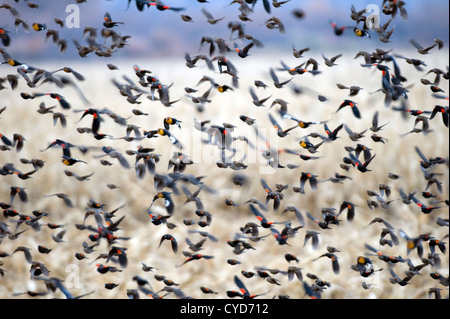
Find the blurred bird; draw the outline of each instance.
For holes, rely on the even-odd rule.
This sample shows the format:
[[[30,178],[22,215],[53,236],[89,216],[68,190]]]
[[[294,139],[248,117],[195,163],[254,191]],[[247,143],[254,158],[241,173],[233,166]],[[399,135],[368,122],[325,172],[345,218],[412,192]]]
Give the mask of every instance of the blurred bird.
[[[177,253],[178,249],[178,244],[176,240],[173,236],[169,234],[166,234],[161,237],[160,242],[158,248],[162,245],[163,241],[168,240],[170,241],[172,249],[174,253]]]
[[[207,10],[203,7],[201,10],[204,15],[206,16],[207,20],[208,23],[213,25],[219,22],[225,18],[225,17],[218,18],[214,18],[212,14]]]
[[[424,55],[429,54],[429,51],[438,45],[435,43],[425,48],[420,45],[416,40],[411,38],[410,41],[411,44],[416,48],[418,53]]]
[[[253,299],[261,295],[262,294],[252,295],[250,294],[246,287],[240,279],[236,276],[234,276],[234,281],[237,286],[238,286],[239,290],[240,291],[232,290],[227,290],[226,293],[229,298],[239,297],[243,299]]]
[[[322,53],[322,57],[324,60],[326,66],[331,67],[336,65],[338,65],[334,62],[341,57],[342,57],[342,54],[337,54],[339,55],[334,56],[331,58],[330,59],[328,58]]]

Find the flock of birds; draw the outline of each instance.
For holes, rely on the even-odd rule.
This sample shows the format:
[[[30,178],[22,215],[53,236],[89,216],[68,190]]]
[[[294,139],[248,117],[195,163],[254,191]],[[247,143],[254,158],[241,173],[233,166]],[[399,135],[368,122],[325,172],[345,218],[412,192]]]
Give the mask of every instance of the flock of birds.
[[[291,109],[294,102],[279,98],[273,99],[269,90],[292,90],[298,95],[312,93],[318,103],[328,103],[328,95],[293,83],[302,75],[318,79],[326,69],[335,67],[344,55],[313,57],[306,57],[311,48],[292,48],[292,56],[302,62],[296,66],[272,65],[268,72],[271,83],[259,78],[250,84],[241,82],[243,71],[238,68],[235,60],[252,59],[253,51],[264,50],[265,43],[246,33],[246,25],[252,23],[253,14],[259,11],[269,16],[261,27],[285,35],[287,26],[276,16],[290,1],[233,0],[228,5],[238,8],[238,15],[227,23],[210,12],[211,2],[198,0],[208,25],[224,25],[231,33],[229,39],[199,35],[201,54],[184,53],[186,70],[203,70],[205,74],[195,85],[184,88],[186,98],[173,98],[173,84],[162,82],[152,70],[131,65],[135,78],[123,76],[124,81],[112,80],[112,84],[124,99],[116,103],[131,105],[133,116],[141,118],[150,115],[144,106],[150,102],[155,110],[160,106],[171,114],[157,128],[142,128],[109,108],[74,108],[72,101],[64,96],[65,88],[75,88],[79,98],[88,106],[90,100],[77,86],[87,79],[86,75],[69,66],[48,70],[9,53],[15,42],[15,32],[5,25],[12,20],[17,32],[45,33],[44,41],[51,39],[62,55],[73,47],[81,59],[91,55],[110,59],[121,50],[126,51],[132,35],[121,35],[127,21],[115,21],[108,12],[98,26],[84,28],[82,38],[73,40],[72,46],[49,21],[33,22],[23,20],[15,5],[5,3],[0,6],[2,16],[0,28],[2,63],[0,67],[0,94],[17,92],[22,85],[30,90],[17,93],[17,103],[39,103],[38,114],[52,114],[54,126],[67,128],[71,110],[78,116],[77,123],[90,118],[90,127],[78,127],[76,134],[91,137],[96,147],[59,137],[38,148],[42,153],[61,152],[60,165],[66,165],[65,174],[75,184],[89,181],[93,174],[79,175],[73,170],[94,161],[118,174],[134,173],[138,184],[153,180],[156,192],[148,196],[148,224],[164,231],[153,254],[161,254],[165,246],[178,256],[182,242],[173,230],[186,227],[191,235],[185,237],[184,261],[174,267],[182,271],[193,264],[207,263],[215,254],[202,252],[207,244],[225,240],[210,233],[218,208],[241,209],[248,222],[241,226],[233,239],[226,240],[234,255],[223,267],[241,264],[240,258],[255,251],[264,254],[264,243],[271,242],[297,252],[310,246],[314,251],[326,245],[326,251],[315,259],[328,258],[331,262],[330,272],[313,273],[301,265],[302,259],[292,253],[283,254],[286,269],[263,267],[238,271],[226,279],[228,290],[204,286],[199,287],[204,298],[252,298],[269,296],[249,293],[250,278],[257,277],[280,287],[286,275],[289,282],[297,281],[305,297],[318,298],[325,297],[334,284],[324,279],[342,272],[341,251],[347,249],[337,242],[332,245],[320,241],[321,231],[334,232],[345,221],[351,223],[360,218],[362,207],[351,197],[330,207],[320,207],[321,213],[307,212],[302,206],[301,196],[314,195],[325,181],[338,186],[351,184],[355,173],[370,179],[382,163],[383,154],[373,152],[374,145],[391,143],[382,133],[385,128],[396,124],[392,121],[379,122],[382,111],[400,113],[404,121],[414,120],[413,129],[397,138],[412,134],[427,135],[432,145],[434,135],[448,127],[448,68],[429,68],[420,57],[445,49],[445,41],[435,38],[430,46],[424,47],[411,38],[410,43],[417,54],[410,59],[392,50],[358,51],[353,60],[360,62],[361,72],[376,70],[380,85],[376,90],[383,95],[382,107],[374,111],[371,127],[357,133],[350,128],[367,113],[357,99],[363,87],[336,83],[337,89],[348,91],[348,97],[337,105],[334,114],[347,112],[347,121],[333,128],[329,119],[304,120]],[[114,290],[127,284],[120,282],[108,282],[82,295],[74,295],[62,276],[53,275],[60,265],[40,261],[43,255],[51,256],[54,245],[71,245],[64,237],[72,231],[84,239],[82,247],[74,247],[73,263],[93,262],[100,278],[107,273],[120,273],[132,264],[142,264],[141,273],[129,278],[136,286],[125,290],[128,298],[190,298],[189,286],[177,283],[163,275],[164,271],[128,257],[133,231],[124,226],[129,214],[120,215],[126,204],[110,211],[107,204],[95,200],[95,189],[86,207],[79,207],[67,193],[47,194],[62,199],[61,206],[81,211],[85,218],[74,226],[53,222],[53,212],[36,207],[30,212],[23,211],[21,206],[29,204],[37,185],[30,184],[37,175],[52,173],[44,159],[20,157],[21,151],[37,147],[27,143],[26,129],[18,123],[7,123],[12,107],[4,106],[0,111],[0,154],[15,153],[16,162],[5,162],[0,155],[0,176],[11,183],[2,182],[0,203],[3,213],[0,219],[0,283],[14,277],[15,266],[8,267],[8,260],[21,253],[29,270],[29,281],[41,288],[12,292],[1,297],[54,297],[61,293],[67,298],[95,297],[100,289]],[[409,234],[390,220],[389,214],[373,217],[369,225],[380,225],[379,243],[364,242],[365,251],[355,255],[353,265],[344,265],[354,271],[354,276],[362,279],[362,289],[375,289],[366,280],[380,272],[389,273],[390,285],[406,286],[420,277],[431,277],[423,291],[431,298],[448,297],[448,275],[438,271],[448,260],[447,244],[448,234],[448,154],[425,154],[421,145],[413,145],[416,174],[422,175],[423,189],[393,188],[389,183],[403,178],[394,172],[390,172],[377,191],[367,190],[368,211],[386,212],[397,203],[392,195],[398,194],[402,205],[412,211],[416,219],[425,214],[434,231],[427,233]],[[189,127],[202,136],[202,143],[218,150],[216,169],[231,176],[229,187],[238,187],[244,191],[252,181],[258,184],[258,191],[241,204],[229,198],[220,204],[217,185],[204,183],[211,171],[201,171],[201,166],[190,158],[180,132]],[[381,16],[389,21],[376,28],[367,28],[367,12],[351,6],[349,27],[328,21],[333,36],[368,38],[374,43],[388,43],[395,30],[391,21],[408,18],[406,2],[397,0],[383,0]],[[257,151],[264,164],[278,172],[287,170],[299,180],[299,184],[274,183],[245,170],[252,164],[237,158],[239,142]],[[208,113],[215,103],[213,94],[241,94],[244,86],[249,103],[231,124],[212,117],[201,121],[196,118]],[[338,165],[340,173],[325,179],[307,168],[308,163],[321,161],[320,152],[336,141],[348,137],[352,143],[345,146],[346,155]],[[401,60],[413,66],[422,77],[417,85],[429,87],[428,105],[412,110],[408,99],[411,79],[404,76]],[[128,0],[128,11],[135,5],[139,15],[149,10],[176,12],[186,24],[195,23],[187,8],[171,6],[160,1]],[[278,142],[301,132],[308,132],[287,148],[280,148],[263,134],[261,128],[267,124],[275,130]],[[182,103],[193,104],[193,124],[177,117],[177,106]],[[48,227],[53,232],[48,242],[33,242],[34,234]],[[152,142],[165,140],[161,147],[173,151],[172,158],[164,158]],[[118,140],[137,144],[136,149],[124,151],[114,146]],[[245,114],[251,107],[265,116],[266,123]],[[240,124],[254,131],[254,137],[239,135]],[[28,10],[39,10],[39,5],[28,1],[15,0],[16,4],[26,3]],[[148,273],[154,273],[155,280],[164,283],[161,289],[154,289]],[[195,205],[192,215],[180,221],[190,202]],[[291,14],[300,21],[308,13],[295,8]],[[392,247],[406,247],[403,255],[389,255]],[[284,164],[285,159],[295,157],[301,159],[302,164]],[[111,120],[116,126],[113,132],[105,133],[104,126]],[[28,244],[11,249],[15,242],[28,237]],[[111,72],[119,70],[110,60],[103,60]],[[234,231],[237,225],[229,218],[230,224],[220,226]],[[370,144],[360,141],[370,131]],[[200,169],[201,177],[190,173],[191,168]],[[64,29],[64,21],[54,18],[55,24]],[[108,188],[122,192],[118,185],[108,184]],[[441,238],[436,236],[444,227],[447,234]],[[209,84],[206,91],[198,92],[203,83]],[[285,205],[289,197],[299,205]],[[39,92],[41,87],[53,87],[51,91]],[[291,298],[288,292],[275,298]],[[202,236],[198,242],[193,239],[194,234]],[[91,160],[87,157],[93,152],[98,152]],[[54,100],[56,104],[49,107],[46,103]],[[12,124],[16,133],[9,133]],[[303,244],[297,239],[304,235]],[[48,127],[49,139],[53,131]],[[79,5],[90,5],[80,0]],[[439,153],[439,144],[433,148]]]

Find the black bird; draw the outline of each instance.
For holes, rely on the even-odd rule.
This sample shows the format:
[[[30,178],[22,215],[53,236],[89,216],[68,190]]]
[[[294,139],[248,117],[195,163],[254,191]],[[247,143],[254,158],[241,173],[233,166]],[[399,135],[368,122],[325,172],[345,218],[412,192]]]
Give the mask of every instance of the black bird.
[[[311,48],[306,48],[298,50],[296,49],[295,48],[293,44],[292,48],[294,57],[298,58],[302,57],[303,53],[309,51],[310,49]]]
[[[329,226],[329,222],[327,221],[321,221],[317,219],[308,212],[307,215],[309,219],[310,219],[317,224],[318,224],[319,227],[323,229],[332,229]],[[305,239],[305,245],[306,243],[306,237]]]
[[[262,294],[254,295],[256,294],[251,295],[248,290],[240,279],[236,276],[234,276],[234,281],[237,286],[238,286],[239,290],[239,291],[234,290],[230,290],[226,291],[227,296],[231,298],[236,297],[240,297],[244,299],[253,299]]]
[[[349,91],[349,96],[356,96],[363,88],[356,85],[348,86],[338,83],[336,84],[339,89],[348,89]]]
[[[423,55],[429,54],[429,51],[438,45],[435,43],[425,48],[420,45],[416,40],[412,39],[410,39],[410,43],[417,49],[417,52]]]
[[[204,8],[201,9],[201,10],[204,15],[206,16],[207,20],[208,23],[213,25],[219,22],[225,18],[225,17],[218,18],[214,18],[212,14]]]
[[[422,213],[425,214],[430,214],[433,210],[438,209],[439,209],[443,206],[430,206],[426,205],[419,200],[416,196],[412,195],[412,199],[415,204],[420,207]]]
[[[175,207],[175,206],[172,199],[171,194],[170,192],[162,191],[164,192],[159,192],[155,195],[149,208],[151,208],[151,207],[155,201],[161,198],[165,199],[164,200],[164,204],[166,208],[166,210],[169,215],[173,215]]]
[[[182,252],[185,254],[189,256],[183,263],[177,266],[178,267],[180,267],[189,262],[194,260],[205,259],[210,259],[215,257],[210,255],[196,254],[192,254],[188,252]]]
[[[260,211],[259,211],[251,204],[249,205],[252,212],[260,222],[262,227],[265,228],[271,228],[273,224],[280,224],[283,222],[269,222]]]
[[[366,129],[360,132],[355,132],[351,130],[348,126],[349,125],[345,125],[345,129],[347,132],[351,140],[356,142],[357,141],[365,136],[364,133],[368,130]]]
[[[253,104],[258,107],[262,107],[266,105],[263,104],[271,97],[271,95],[267,97],[260,99],[256,94],[256,93],[252,87],[250,87],[250,96],[251,94]]]
[[[327,135],[327,141],[335,141],[338,137],[337,135],[339,131],[343,128],[344,124],[344,123],[341,124],[333,130],[330,130],[326,123],[324,125],[324,129]]]
[[[446,107],[438,105],[435,105],[429,118],[430,120],[434,118],[436,115],[440,113],[442,117],[442,120],[445,126],[448,127],[449,125],[449,108],[448,106]]]
[[[391,276],[389,279],[389,281],[393,284],[399,284],[400,286],[404,286],[408,284],[409,282],[413,277],[413,275],[407,275],[403,278],[401,278],[396,274],[392,268],[389,269]]]
[[[71,157],[71,155],[70,148],[76,146],[72,144],[59,139],[56,139],[56,140],[49,144],[46,149],[42,150],[44,151],[47,150],[47,149],[55,146],[56,145],[60,146],[62,149],[63,156]]]
[[[8,204],[12,205],[16,196],[18,196],[21,201],[23,202],[27,202],[28,200],[28,196],[25,190],[25,188],[16,186],[11,186],[10,189],[10,203]]]
[[[359,272],[361,276],[365,278],[370,276],[374,274],[375,270],[373,264],[373,263],[370,258],[362,256],[358,256],[356,264],[351,266],[352,269]],[[379,272],[383,269],[378,269]]]
[[[417,253],[420,259],[423,255],[424,250],[423,248],[422,241],[424,241],[425,240],[427,235],[422,236],[420,235],[416,237],[411,237],[402,230],[399,230],[399,232],[400,236],[406,240],[407,255],[409,255],[409,254],[412,250],[417,249]]]
[[[382,223],[389,229],[393,230],[394,228],[388,221],[383,218],[379,217],[376,217],[368,224],[371,225],[375,223]]]
[[[347,27],[345,26],[338,26],[335,22],[331,21],[330,23],[332,28],[333,28],[333,31],[336,36],[341,36],[343,34]]]
[[[354,154],[350,153],[350,157],[353,165],[361,172],[364,173],[370,171],[367,167],[374,158],[376,155],[375,153],[371,158],[367,160],[363,163],[357,158]]]
[[[340,111],[343,108],[347,106],[350,106],[352,110],[354,116],[359,119],[361,118],[361,115],[356,103],[353,101],[346,99],[341,103],[336,112],[336,113]]]
[[[103,25],[107,28],[111,28],[116,26],[120,24],[125,24],[122,22],[118,22],[112,21],[111,16],[107,11],[104,16],[104,20]]]
[[[316,260],[322,257],[327,257],[331,259],[332,263],[332,267],[333,271],[335,274],[339,274],[340,270],[339,262],[338,261],[338,257],[333,253],[328,252],[326,253],[325,253],[313,260]]]
[[[269,115],[269,119],[274,128],[277,129],[277,133],[279,137],[286,137],[289,133],[290,131],[298,127],[298,125],[296,125],[285,130],[282,129],[282,128],[271,114],[270,112]]]
[[[300,186],[298,191],[302,194],[306,193],[305,192],[305,185],[308,180],[311,187],[312,190],[316,190],[318,184],[317,175],[307,172],[302,172],[300,178]]]
[[[293,78],[290,79],[282,82],[280,82],[278,78],[273,69],[272,67],[270,70],[270,74],[273,81],[274,85],[276,88],[280,89],[285,85],[290,82]]]
[[[338,214],[339,215],[345,210],[347,210],[347,219],[348,221],[352,221],[354,219],[355,213],[355,209],[356,205],[353,203],[349,201],[343,201],[340,206]]]

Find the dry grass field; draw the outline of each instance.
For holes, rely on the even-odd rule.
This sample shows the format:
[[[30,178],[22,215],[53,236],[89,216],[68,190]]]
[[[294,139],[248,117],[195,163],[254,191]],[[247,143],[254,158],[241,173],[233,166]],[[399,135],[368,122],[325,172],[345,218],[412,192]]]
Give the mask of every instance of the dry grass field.
[[[175,282],[185,296],[196,298],[227,298],[227,291],[238,289],[233,279],[237,275],[252,294],[262,294],[259,298],[287,296],[294,299],[307,298],[303,284],[296,276],[291,281],[285,272],[292,266],[300,267],[304,282],[310,286],[315,284],[306,274],[314,274],[331,284],[319,294],[324,299],[427,299],[431,288],[439,288],[443,297],[448,297],[448,250],[434,249],[440,261],[425,266],[404,286],[391,282],[390,268],[403,279],[409,269],[406,259],[416,266],[430,259],[430,241],[423,240],[423,260],[415,249],[408,252],[406,239],[399,235],[402,231],[412,237],[427,234],[448,246],[449,136],[440,114],[428,121],[431,132],[409,132],[422,125],[414,123],[417,117],[394,109],[402,104],[398,100],[385,107],[381,84],[381,72],[374,67],[362,67],[363,58],[354,59],[357,50],[350,49],[330,68],[321,63],[318,76],[308,73],[291,76],[286,72],[276,71],[281,81],[293,78],[284,88],[275,88],[268,70],[281,67],[281,60],[291,66],[299,64],[288,49],[281,54],[266,48],[245,59],[229,54],[238,71],[239,86],[222,93],[213,88],[202,112],[187,95],[185,87],[199,89],[193,96],[199,96],[211,86],[208,82],[198,83],[204,75],[211,76],[217,83],[231,85],[230,75],[210,70],[200,61],[195,69],[186,68],[183,57],[132,61],[99,59],[88,61],[39,61],[37,67],[50,71],[69,66],[84,76],[85,81],[78,81],[70,74],[65,74],[79,89],[69,85],[59,88],[53,83],[44,83],[32,89],[21,79],[14,91],[8,86],[0,92],[0,107],[7,106],[0,116],[0,134],[12,140],[13,134],[21,134],[25,139],[22,150],[5,144],[0,154],[0,167],[10,163],[23,174],[34,168],[22,160],[41,159],[45,164],[26,180],[15,174],[0,175],[0,202],[10,205],[20,216],[1,215],[0,260],[0,298],[65,298],[61,291],[47,291],[44,278],[60,278],[73,296],[88,294],[85,298],[126,299],[128,290],[137,289],[141,298],[148,298],[133,278],[139,276],[150,282],[144,286],[162,296],[170,283],[157,280],[158,275]],[[211,224],[201,227],[194,202],[186,202],[183,186],[194,192],[199,186],[196,179],[176,181],[180,194],[167,186],[161,190],[171,192],[175,210],[165,224],[153,225],[148,213],[167,215],[163,198],[151,203],[159,190],[155,186],[155,176],[167,176],[174,171],[167,166],[174,152],[180,151],[171,144],[168,137],[125,139],[127,125],[136,125],[141,133],[162,127],[164,118],[169,116],[181,120],[181,128],[172,125],[169,130],[183,145],[181,152],[194,161],[181,174],[198,178],[204,187],[198,197],[212,217]],[[410,110],[431,111],[435,105],[448,106],[448,100],[435,98],[428,85],[422,85],[420,78],[434,79],[434,75],[425,73],[432,68],[448,69],[448,45],[441,50],[434,49],[425,57],[410,49],[394,53],[425,60],[427,65],[421,72],[401,58],[397,60],[407,82],[401,84],[408,89],[407,105]],[[258,227],[259,234],[265,237],[258,241],[237,236],[248,222],[259,223],[246,201],[253,198],[265,203],[267,194],[261,184],[262,177],[274,191],[277,184],[286,185],[279,209],[275,211],[270,199],[266,211],[259,209],[279,232],[289,221],[292,227],[302,226],[281,246],[268,228]],[[281,139],[268,119],[271,113],[285,130],[297,123],[279,116],[280,105],[270,105],[277,99],[288,101],[288,114],[305,121],[325,121],[332,130],[344,122],[353,132],[365,132],[361,139],[352,142],[344,127],[338,133],[338,139],[324,142],[314,155],[301,148],[298,141],[312,132],[326,135],[323,123],[304,128],[297,127]],[[243,161],[245,169],[219,168],[220,152],[216,145],[206,143],[207,134],[194,128],[195,120],[210,121],[206,126],[232,124],[231,137],[245,136],[251,144],[236,139],[232,144],[237,153],[225,152],[234,161]],[[90,200],[104,205],[99,215],[105,225],[104,215],[118,208],[111,220],[124,217],[114,234],[118,239],[111,245],[102,237],[92,253],[83,252],[83,243],[94,244],[88,236],[97,232],[96,217],[87,213]],[[169,89],[171,101],[180,99],[169,108],[150,98],[150,89],[140,86],[133,65],[147,70]],[[337,214],[343,200],[355,203],[355,218],[349,221],[345,210],[338,216],[339,224],[324,230],[307,217],[307,213],[322,221],[322,209],[333,208]],[[374,156],[365,174],[349,163],[347,171],[341,165],[349,153],[344,147],[365,144]],[[136,151],[139,145],[151,148],[159,157],[154,174],[148,172],[138,179],[135,169],[135,155],[126,152]],[[82,117],[83,111],[89,107],[110,112],[126,119],[126,125],[119,124],[108,114],[101,114],[100,132],[109,135],[100,141],[81,129],[91,127],[92,115]],[[267,138],[273,150],[287,149],[319,158],[306,161],[296,155],[281,151],[279,155],[280,168],[271,168],[262,156],[267,144],[255,135],[255,127]],[[195,243],[205,238],[195,231],[206,231],[218,240],[207,239],[198,253],[214,258],[194,260],[180,266],[188,258],[182,252],[191,252],[185,238]],[[135,104],[129,103],[112,82],[126,83],[125,75],[144,91]],[[434,173],[442,188],[434,183],[428,186],[416,146],[429,158],[443,157],[444,161],[427,169],[426,173]],[[61,163],[61,147],[46,148],[56,139],[74,144],[70,155],[83,161],[68,167]],[[43,263],[50,272],[33,279],[23,252],[14,252],[19,247],[28,247],[33,261]],[[391,224],[399,244],[380,245],[380,235],[385,225],[369,222],[379,216]],[[352,268],[359,256],[370,257],[376,271],[366,279]],[[26,100],[19,95],[23,93],[58,92],[71,104],[71,109],[62,109],[57,101],[45,95]],[[399,189],[412,193],[427,206],[439,207],[425,215],[416,203],[404,204]],[[53,113],[41,114],[37,112],[41,102],[66,115],[67,127],[53,122]],[[303,171],[315,174],[319,182],[314,191],[307,182],[303,194],[296,191]],[[370,129],[374,113],[379,111],[379,124],[389,123],[377,134],[385,139],[385,143],[373,141]],[[124,248],[128,262],[125,267],[107,256],[113,246]],[[128,169],[102,151],[103,146],[113,147],[130,163]],[[365,244],[375,247],[386,256],[401,256],[405,262],[387,263],[366,248]],[[329,246],[335,247],[340,269],[338,273],[333,272],[331,259],[322,256]],[[228,241],[239,238],[254,247],[235,254]],[[28,221],[19,222],[21,216],[33,218],[35,209],[48,213],[37,221],[39,229],[33,229]],[[361,113],[361,119],[356,118],[348,106],[336,112],[345,98],[355,101]],[[349,98],[349,91],[338,89],[337,83],[363,87],[358,95]],[[249,93],[252,86],[259,98],[271,96],[262,108],[255,106]],[[318,231],[319,244],[316,249],[304,239],[308,231]],[[11,204],[11,187],[22,187],[27,196],[26,202],[16,196]],[[159,243],[164,234],[171,234],[178,242],[178,252],[172,251],[169,239]],[[305,219],[303,226],[291,211],[284,212],[287,206],[296,206]],[[99,274],[96,264],[116,267],[119,271]],[[247,177],[247,183],[241,187],[232,182],[236,173]],[[57,196],[48,195],[66,193],[74,205],[70,208]],[[329,180],[336,172],[349,177],[336,184]],[[319,47],[304,55],[322,61]],[[240,114],[256,119],[254,126],[248,125],[239,119]],[[16,72],[8,65],[1,65],[0,76]],[[66,170],[80,176],[93,175],[82,181],[66,175]],[[274,280],[267,280],[256,273],[262,267]],[[447,285],[432,277],[430,273],[438,273],[447,279]],[[261,80],[269,86],[264,89],[254,87],[254,80]],[[391,189],[391,195],[382,194],[379,188],[383,183]],[[448,94],[448,80],[442,78],[439,86]],[[26,291],[46,292],[44,296],[30,297]],[[61,230],[66,230],[61,243],[53,239]],[[217,293],[205,295],[199,287],[207,287]],[[284,256],[289,253],[300,260],[288,262]],[[39,244],[52,250],[46,254],[38,251]],[[253,278],[244,278],[242,271],[255,272]],[[438,217],[448,221],[446,226],[437,225]],[[431,192],[436,197],[424,198],[423,191]],[[86,259],[78,260],[75,253],[85,253]],[[321,142],[321,138],[308,137],[313,144]],[[104,288],[106,283],[119,284],[113,289]],[[109,70],[106,63],[113,63],[119,69]],[[142,110],[147,115],[136,115],[132,109]],[[154,267],[151,271],[143,271],[143,264]],[[79,229],[75,225],[89,225],[92,229]],[[226,205],[226,199],[234,200],[235,206]],[[320,94],[328,98],[322,102],[316,97]],[[368,201],[376,202],[378,207],[369,207]],[[50,229],[49,224],[59,224],[60,228]],[[366,191],[377,192],[381,197],[372,196]],[[240,262],[234,266],[229,261],[233,259]],[[389,178],[390,173],[398,175],[397,179]],[[171,293],[164,298],[179,298]],[[303,93],[294,92],[300,86]],[[101,164],[106,159],[111,165]]]

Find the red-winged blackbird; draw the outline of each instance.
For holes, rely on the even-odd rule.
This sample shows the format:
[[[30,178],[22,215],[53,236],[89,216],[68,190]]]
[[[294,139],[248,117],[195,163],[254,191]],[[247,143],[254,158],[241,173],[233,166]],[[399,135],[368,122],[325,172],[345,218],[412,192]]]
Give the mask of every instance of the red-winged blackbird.
[[[337,135],[339,131],[343,128],[344,124],[344,123],[341,124],[333,130],[330,130],[326,123],[325,122],[324,127],[325,131],[327,135],[327,140],[329,141],[333,141],[337,139],[338,137]]]
[[[405,260],[400,256],[389,256],[384,254],[380,251],[372,246],[367,244],[365,244],[365,247],[371,251],[375,253],[376,257],[377,255],[379,259],[386,262],[394,264],[400,262],[405,262]]]
[[[431,237],[428,242],[431,254],[434,254],[435,252],[435,247],[437,246],[444,255],[446,251],[446,243],[433,237]]]
[[[389,279],[392,284],[399,284],[400,286],[404,286],[408,284],[411,279],[412,279],[413,275],[409,274],[404,277],[405,278],[400,278],[394,271],[391,267],[389,270],[391,275],[391,279],[390,277]]]
[[[346,26],[338,26],[335,22],[331,21],[330,23],[332,28],[333,28],[333,31],[335,35],[340,36],[343,34],[346,29]]]
[[[323,257],[327,257],[331,259],[332,263],[332,267],[333,271],[335,274],[339,274],[340,270],[339,262],[338,261],[338,257],[333,253],[328,252],[326,253],[325,253],[313,260],[317,260],[319,258]]]
[[[165,199],[164,200],[164,204],[166,208],[166,210],[169,215],[173,215],[175,207],[170,192],[158,192],[154,197],[151,204],[149,208],[151,208],[151,207],[155,201],[161,198]]]
[[[183,122],[175,118],[171,117],[165,117],[163,121],[164,126],[166,130],[169,130],[170,126],[171,125],[175,125],[179,127],[181,130],[181,126],[180,123],[182,123]]]
[[[369,159],[364,162],[365,163],[360,162],[360,161],[354,154],[350,153],[351,162],[360,172],[364,173],[370,171],[367,167],[376,155],[375,153],[370,159]]]
[[[305,295],[307,295],[312,299],[320,299],[321,297],[319,291],[314,289],[304,281],[303,283],[303,287],[305,291]]]
[[[275,73],[275,72],[272,67],[270,70],[270,74],[273,81],[274,86],[279,89],[283,88],[283,86],[289,83],[293,78],[287,80],[282,82],[279,81],[278,77]]]
[[[226,292],[227,296],[231,298],[238,297],[245,299],[251,299],[255,298],[261,295],[251,295],[248,290],[240,279],[236,276],[234,276],[234,280],[239,289],[239,291],[233,290],[229,290]]]
[[[123,24],[123,22],[118,22],[112,21],[111,16],[107,11],[104,16],[104,20],[103,25],[107,28],[111,28],[117,26],[119,24]]]
[[[371,125],[370,130],[374,132],[378,132],[380,130],[386,125],[390,122],[384,123],[386,124],[380,125],[378,123],[378,117],[379,112],[377,110],[374,114],[372,121],[372,127]]]
[[[305,223],[303,215],[300,210],[296,207],[292,205],[290,205],[285,208],[285,210],[280,214],[282,215],[286,213],[287,212],[291,212],[293,211],[297,219],[301,226],[305,226]]]
[[[249,56],[249,50],[256,44],[253,42],[251,42],[244,47],[245,48],[240,49],[238,45],[235,42],[234,48],[235,46],[235,51],[237,52],[239,57],[243,58],[247,58],[245,57]]]
[[[8,47],[10,45],[11,41],[11,37],[9,35],[9,31],[3,28],[0,28],[0,37],[2,41],[2,44],[6,47]]]
[[[332,229],[329,227],[329,223],[326,221],[320,221],[313,216],[308,212],[307,215],[309,219],[310,219],[317,224],[318,224],[319,227],[323,229]]]
[[[200,288],[203,293],[206,294],[217,294],[219,293],[215,291],[210,288],[202,286]]]
[[[347,106],[350,106],[352,110],[354,116],[359,119],[361,118],[361,115],[359,110],[355,102],[350,100],[346,99],[340,105],[336,112],[338,112],[342,109]]]
[[[356,264],[351,266],[352,269],[359,272],[362,277],[368,277],[374,274],[375,270],[372,261],[368,258],[363,256],[359,256],[358,255]],[[383,269],[379,269],[376,271],[380,271]]]
[[[416,40],[411,38],[410,41],[410,42],[417,50],[417,52],[423,55],[429,54],[429,51],[438,45],[435,43],[425,48],[420,45]]]
[[[265,228],[271,228],[273,224],[277,224],[279,222],[269,222],[260,211],[259,211],[251,204],[250,203],[250,208],[253,213],[260,222],[262,227]]]
[[[102,264],[96,264],[97,270],[99,273],[104,274],[108,272],[122,272],[122,270],[115,268],[117,267],[111,266],[106,266]]]
[[[338,58],[342,57],[342,54],[338,54],[338,55],[331,57],[333,58],[327,58],[322,52],[322,57],[324,60],[326,66],[331,67],[336,65],[338,65],[334,63]]]
[[[277,240],[278,244],[283,245],[289,245],[287,242],[290,236],[289,235],[287,232],[289,229],[284,227],[281,233],[276,229],[272,227],[273,228],[270,228],[271,231],[276,240]]]

